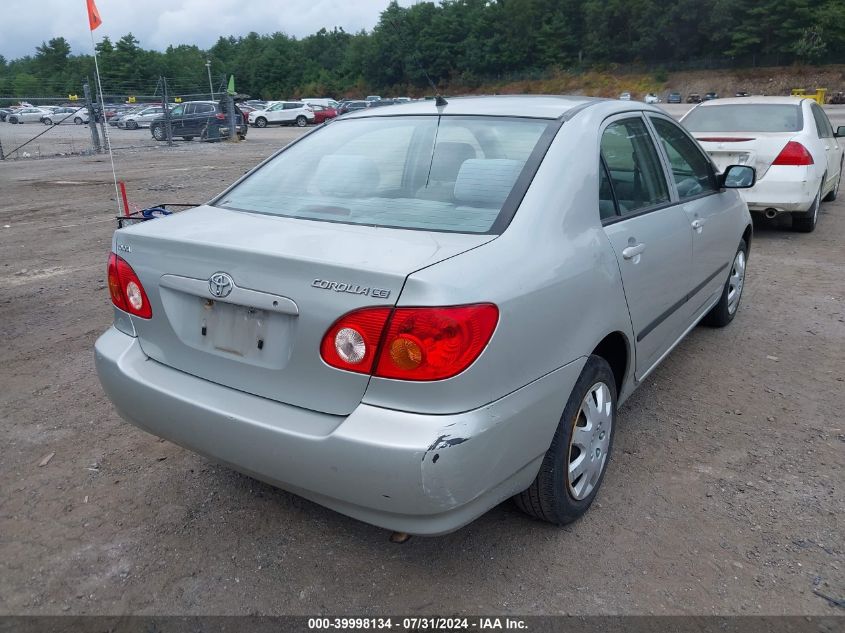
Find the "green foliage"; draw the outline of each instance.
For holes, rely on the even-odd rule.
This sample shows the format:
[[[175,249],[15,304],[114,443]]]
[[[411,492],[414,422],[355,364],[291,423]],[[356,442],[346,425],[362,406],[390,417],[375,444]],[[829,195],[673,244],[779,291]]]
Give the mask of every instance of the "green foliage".
[[[172,45],[162,52],[145,49],[131,33],[114,42],[105,37],[96,45],[104,87],[110,93],[148,95],[155,91],[159,76],[167,76],[171,94],[208,94],[207,59],[210,63],[215,92],[224,88],[224,77],[235,75],[239,91],[265,98],[332,95],[337,97],[370,94],[433,94],[432,83],[445,92],[540,77],[551,90],[559,77],[598,68],[614,68],[620,64],[642,64],[655,69],[653,79],[658,85],[667,79],[664,69],[728,58],[736,65],[845,62],[845,2],[838,0],[673,0],[670,4],[662,0],[445,0],[420,2],[404,8],[392,0],[371,32],[349,33],[340,28],[324,29],[301,39],[280,33],[222,37],[207,51],[192,45]],[[93,56],[73,55],[65,38],[58,37],[36,47],[34,55],[10,61],[0,58],[0,95],[35,96],[78,92],[84,78],[93,76]]]

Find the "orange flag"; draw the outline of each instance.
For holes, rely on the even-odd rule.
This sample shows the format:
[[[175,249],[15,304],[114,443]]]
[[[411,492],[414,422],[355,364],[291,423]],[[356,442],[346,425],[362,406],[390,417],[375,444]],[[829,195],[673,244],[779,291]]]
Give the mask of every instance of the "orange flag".
[[[92,31],[99,27],[102,23],[101,16],[100,18],[99,12],[95,4],[94,0],[86,0],[89,19],[89,26],[91,31]]]

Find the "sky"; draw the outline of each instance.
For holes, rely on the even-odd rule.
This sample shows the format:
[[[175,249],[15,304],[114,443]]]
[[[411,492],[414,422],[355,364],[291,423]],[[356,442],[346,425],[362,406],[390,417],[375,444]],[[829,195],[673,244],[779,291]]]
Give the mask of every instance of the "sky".
[[[93,34],[98,40],[107,35],[114,41],[131,31],[144,48],[163,50],[170,44],[195,44],[201,48],[208,48],[222,35],[245,35],[252,30],[262,34],[280,31],[296,37],[306,36],[324,27],[328,29],[338,26],[349,32],[372,28],[390,0],[95,0],[103,23]],[[73,54],[90,53],[92,49],[85,0],[44,0],[15,2],[3,0],[14,4],[13,8],[5,6],[0,23],[0,54],[9,60],[35,53],[35,47],[54,37],[62,36],[71,44]],[[398,0],[403,7],[413,4],[419,0]]]

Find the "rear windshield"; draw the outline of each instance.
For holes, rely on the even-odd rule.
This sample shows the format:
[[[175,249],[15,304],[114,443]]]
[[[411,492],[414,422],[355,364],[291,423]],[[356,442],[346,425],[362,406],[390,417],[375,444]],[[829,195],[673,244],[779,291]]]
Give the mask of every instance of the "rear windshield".
[[[402,116],[337,120],[287,148],[213,203],[219,207],[291,217],[374,226],[469,233],[491,233],[508,197],[527,163],[536,168],[537,157],[531,157],[551,121],[497,117]]]
[[[744,104],[740,105],[724,105],[697,107],[681,122],[690,132],[795,132],[804,128],[800,105],[778,104]]]

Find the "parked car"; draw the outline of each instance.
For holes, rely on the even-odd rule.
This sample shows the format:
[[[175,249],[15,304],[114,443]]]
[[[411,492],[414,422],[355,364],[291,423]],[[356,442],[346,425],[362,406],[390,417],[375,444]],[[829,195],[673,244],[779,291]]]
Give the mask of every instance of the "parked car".
[[[329,98],[308,98],[304,97],[299,100],[310,105],[318,105],[334,109],[338,108],[340,104],[339,102],[333,99]]]
[[[0,108],[0,121],[6,121],[7,116],[12,113],[16,111],[16,109],[12,108]]]
[[[700,94],[696,93],[692,93],[687,96],[686,101],[686,102],[691,104],[696,103],[700,103],[702,102],[702,98]]]
[[[683,116],[682,123],[708,152],[719,169],[731,164],[747,164],[756,168],[757,184],[742,193],[750,210],[772,218],[780,214],[791,214],[793,229],[804,232],[813,231],[817,223],[820,205],[823,200],[833,200],[837,197],[843,162],[845,126],[834,131],[825,112],[813,99],[797,97],[765,97],[755,96],[704,103]]]
[[[675,121],[654,106],[578,97],[467,97],[438,107],[424,100],[395,109],[377,107],[350,114],[284,148],[206,205],[116,231],[107,272],[116,320],[96,343],[95,363],[102,385],[122,416],[143,429],[353,517],[393,530],[433,536],[459,528],[511,496],[527,514],[560,525],[583,515],[597,495],[610,458],[619,407],[700,320],[724,327],[738,314],[752,229],[749,212],[734,187],[753,185],[754,168],[742,165],[717,173],[707,155]],[[684,413],[683,393],[668,403]]]
[[[656,95],[653,93],[648,93],[644,98],[644,102],[648,104],[656,104],[661,102],[660,98]]]
[[[382,97],[377,95],[370,95],[365,98],[365,100],[369,102],[378,101],[382,99]]]
[[[318,105],[311,105],[314,115],[314,123],[319,124],[338,116],[337,110],[330,107]]]
[[[71,123],[80,124],[89,123],[89,114],[86,107],[80,107],[60,107],[55,109],[41,117],[40,121],[46,125],[65,124]]]
[[[735,93],[735,97],[747,97],[751,95],[747,92],[743,91],[739,91]]]
[[[227,98],[219,102],[207,101],[198,101],[184,102],[175,106],[170,112],[171,131],[173,137],[180,137],[188,141],[198,137],[203,140],[209,140],[228,137],[230,133],[227,112]],[[161,115],[150,123],[151,135],[157,141],[167,140],[166,123],[165,117]],[[247,134],[247,124],[236,105],[236,132],[239,138],[245,139]]]
[[[829,104],[845,104],[845,92],[840,91],[832,94],[828,101]]]
[[[626,91],[619,94],[619,100],[627,101],[631,101],[632,97],[631,93]]]
[[[8,115],[7,119],[9,123],[17,124],[20,123],[41,122],[42,117],[52,115],[52,111],[35,107],[24,107]]]
[[[245,103],[255,109],[265,109],[270,102],[262,100],[247,100]]]
[[[678,104],[682,103],[682,97],[681,93],[677,92],[670,92],[667,97],[667,103],[674,104]]]
[[[396,100],[388,98],[383,99],[379,99],[378,101],[372,101],[369,103],[369,107],[373,108],[386,106],[393,105],[401,104],[401,102],[397,102]]]
[[[144,105],[140,107],[128,108],[117,112],[107,121],[109,126],[118,127],[118,125],[125,117],[138,112],[144,109]]]
[[[130,130],[149,127],[153,121],[164,115],[164,106],[151,106],[128,113],[119,117],[116,125],[120,128],[124,128]]]
[[[307,103],[291,101],[282,101],[274,103],[264,110],[259,110],[249,113],[248,118],[249,124],[261,128],[274,124],[281,125],[295,125],[302,127],[315,122],[315,115],[313,109]]]
[[[718,94],[715,92],[709,92],[704,95],[703,100],[706,101],[714,100],[719,98]]]
[[[370,107],[371,102],[367,101],[357,100],[350,101],[346,101],[342,102],[338,110],[339,116],[353,111],[364,109]]]

